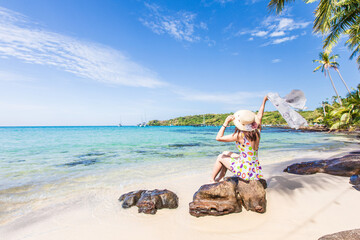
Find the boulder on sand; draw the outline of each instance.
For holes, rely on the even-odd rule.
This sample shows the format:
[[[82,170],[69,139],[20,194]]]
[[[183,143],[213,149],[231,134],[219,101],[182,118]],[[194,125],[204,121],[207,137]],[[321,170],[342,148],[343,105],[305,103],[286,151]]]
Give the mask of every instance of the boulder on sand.
[[[350,178],[350,179],[349,183],[355,186],[353,186],[356,190],[360,191],[360,175],[352,175]]]
[[[236,177],[228,177],[218,183],[208,184],[201,186],[197,192],[193,195],[193,202],[189,203],[189,210],[190,214],[197,217],[209,215],[218,216],[233,213],[241,212],[243,206],[247,210],[263,213],[266,211],[266,194],[265,190],[266,186],[266,181],[262,179],[260,180],[255,180],[245,181]]]
[[[284,171],[285,172],[303,175],[319,173],[326,173],[339,176],[345,176],[349,177],[353,175],[357,175],[360,174],[360,152],[356,151],[349,154],[345,156],[339,158],[335,158],[327,160],[321,160],[305,162],[297,163],[291,165],[287,167]]]
[[[178,207],[178,198],[176,194],[168,190],[160,190],[157,189],[153,190],[142,190],[134,191],[121,195],[119,199],[120,202],[123,201],[122,208],[128,208],[135,205],[138,207],[138,212],[140,213],[142,212],[148,214],[155,214],[158,209],[167,208],[173,209]]]
[[[353,240],[360,239],[360,229],[352,229],[354,230],[343,231],[332,234],[327,235],[323,236],[317,240]]]

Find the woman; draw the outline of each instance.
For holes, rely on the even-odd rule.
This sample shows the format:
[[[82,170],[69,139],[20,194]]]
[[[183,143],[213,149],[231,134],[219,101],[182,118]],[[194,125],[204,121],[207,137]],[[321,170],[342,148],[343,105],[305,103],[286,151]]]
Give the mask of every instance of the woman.
[[[242,110],[238,111],[233,115],[229,115],[220,129],[215,140],[223,142],[235,142],[240,154],[226,151],[219,155],[214,166],[211,180],[218,183],[225,175],[227,170],[229,170],[239,177],[245,180],[257,180],[263,177],[261,173],[262,169],[258,160],[258,151],[260,140],[261,124],[266,102],[268,99],[266,95],[257,115],[249,110]],[[225,129],[232,120],[236,128],[233,134],[224,136]]]

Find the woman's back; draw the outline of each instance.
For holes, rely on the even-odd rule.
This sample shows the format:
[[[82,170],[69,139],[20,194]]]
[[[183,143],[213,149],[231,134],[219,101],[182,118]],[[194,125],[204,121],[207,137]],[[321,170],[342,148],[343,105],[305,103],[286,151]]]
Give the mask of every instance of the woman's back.
[[[249,146],[250,144],[252,148],[253,149],[257,151],[259,147],[260,139],[260,131],[257,129],[253,131],[235,131],[235,134],[237,134],[237,139],[236,143],[240,143],[238,144],[243,145],[247,142]]]
[[[255,149],[256,144],[257,140],[253,141],[253,146],[244,134],[244,137],[237,142],[236,141],[236,145],[240,153],[238,158],[231,158],[230,163],[230,169],[233,173],[239,177],[243,178],[245,180],[254,180],[258,179],[262,177],[261,170],[262,170],[260,164],[258,160],[258,149]],[[258,148],[258,142],[257,145]]]

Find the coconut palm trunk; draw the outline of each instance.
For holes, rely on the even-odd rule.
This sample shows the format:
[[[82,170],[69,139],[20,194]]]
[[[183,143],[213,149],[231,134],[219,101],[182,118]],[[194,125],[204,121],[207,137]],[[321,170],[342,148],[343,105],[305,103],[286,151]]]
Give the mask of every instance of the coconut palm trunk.
[[[324,116],[326,116],[325,105],[323,101],[322,104],[322,105]]]
[[[340,97],[336,89],[330,74],[329,69],[326,69],[327,72],[329,76],[331,83],[338,98],[340,104],[342,107],[342,102]]]
[[[351,93],[346,83],[343,79],[341,75],[339,70],[337,69],[339,68],[335,68],[335,70],[336,70],[338,74],[345,86],[348,91],[348,92],[351,96]]]

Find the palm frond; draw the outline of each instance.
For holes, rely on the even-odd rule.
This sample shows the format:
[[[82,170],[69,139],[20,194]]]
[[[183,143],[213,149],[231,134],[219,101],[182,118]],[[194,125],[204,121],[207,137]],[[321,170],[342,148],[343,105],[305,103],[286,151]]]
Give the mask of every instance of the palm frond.
[[[320,65],[314,69],[313,72],[315,72],[319,70],[323,65]]]
[[[278,14],[280,14],[283,10],[285,6],[285,4],[290,3],[296,1],[294,0],[271,0],[268,5],[268,9],[272,12],[274,11]]]
[[[346,31],[346,35],[347,34],[349,38],[346,42],[345,44],[349,49],[353,53],[350,55],[350,59],[352,59],[357,55],[360,53],[360,17],[357,18],[356,24],[352,25],[350,29]],[[357,57],[357,62],[359,66],[359,71],[360,69],[360,54],[358,58]]]
[[[330,59],[331,60],[335,60],[333,59],[339,58],[339,54],[335,54],[335,55],[330,56],[329,60]]]
[[[330,23],[331,15],[332,17],[335,7],[336,9],[336,4],[339,0],[320,0],[320,2],[318,6],[315,11],[315,15],[314,26],[313,25],[314,32],[318,33],[319,32],[323,34],[327,32],[330,28],[331,24]]]
[[[343,34],[355,24],[356,24],[360,14],[360,1],[356,0],[353,0],[354,3],[347,5],[341,5],[344,2],[341,2],[340,7],[335,14],[331,18],[331,26],[329,35],[326,38],[324,42],[324,48],[330,47],[329,46],[337,43],[339,39],[341,34]]]

